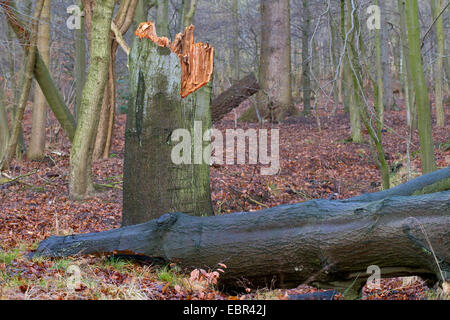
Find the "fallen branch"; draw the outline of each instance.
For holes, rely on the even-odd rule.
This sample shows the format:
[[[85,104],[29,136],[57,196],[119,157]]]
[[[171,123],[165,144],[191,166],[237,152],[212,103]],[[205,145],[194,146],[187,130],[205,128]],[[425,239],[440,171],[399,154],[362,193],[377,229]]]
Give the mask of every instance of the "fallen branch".
[[[2,172],[1,175],[2,176],[8,179],[9,180],[4,181],[0,181],[0,185],[7,184],[5,183],[10,183],[18,182],[24,184],[28,186],[32,186],[31,185],[20,181],[22,179],[26,177],[28,177],[35,174],[39,172],[39,170],[35,169],[35,170],[29,173],[21,175],[17,177],[10,176],[9,174]]]

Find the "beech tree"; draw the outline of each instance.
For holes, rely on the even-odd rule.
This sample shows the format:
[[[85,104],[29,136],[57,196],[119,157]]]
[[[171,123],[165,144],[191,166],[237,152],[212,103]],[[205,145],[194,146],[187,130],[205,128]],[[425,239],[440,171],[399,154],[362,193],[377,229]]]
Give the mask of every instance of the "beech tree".
[[[435,28],[437,47],[437,55],[435,67],[435,102],[436,110],[437,126],[443,127],[445,123],[445,114],[443,104],[443,84],[444,70],[445,43],[444,26],[442,14],[444,9],[444,1],[440,0],[430,0],[432,11],[432,17],[436,20],[435,24]]]
[[[23,78],[24,76],[23,85],[21,91],[17,110],[13,122],[10,136],[6,150],[2,159],[0,159],[0,170],[5,170],[9,169],[9,165],[15,154],[20,132],[22,125],[22,121],[28,100],[33,78],[33,70],[35,69],[36,57],[37,34],[38,32],[38,23],[44,4],[44,0],[40,0],[36,2],[33,15],[34,21],[32,27],[31,37],[28,44],[26,55],[26,63]]]
[[[41,56],[38,49],[36,47],[35,54],[36,55],[34,68],[32,70],[34,76],[46,98],[47,102],[59,123],[70,141],[72,141],[75,134],[76,124],[72,114],[66,105],[62,96],[55,84],[50,73]],[[8,0],[0,0],[0,7],[5,11],[8,24],[19,40],[22,45],[27,49],[30,48],[30,34],[24,26],[24,24],[15,13],[14,5]]]
[[[258,95],[258,106],[259,112],[262,118],[266,118],[270,120],[281,121],[292,115],[297,115],[298,111],[293,104],[291,86],[291,60],[290,11],[289,0],[278,0],[274,1],[264,0],[260,1],[261,10],[261,50],[259,68],[259,81],[261,89]],[[255,111],[251,108],[242,118],[248,120],[256,119]]]
[[[158,37],[154,23],[142,23],[136,34],[143,39],[134,43],[130,58],[130,73],[131,97],[128,112],[125,143],[123,225],[129,225],[145,222],[158,217],[164,212],[183,212],[193,215],[213,215],[209,181],[210,167],[209,158],[204,158],[203,147],[208,145],[202,140],[211,126],[211,91],[210,82],[212,78],[214,50],[208,44],[194,43],[194,26],[190,26],[171,43],[166,37]],[[187,147],[180,151],[184,160],[180,163],[175,163],[173,157],[174,147],[177,142],[181,142]],[[171,137],[176,129],[186,129],[190,136]]]
[[[133,21],[138,0],[128,0],[122,1],[111,24],[110,41],[110,59],[108,71],[108,78],[103,97],[99,123],[93,153],[93,159],[107,159],[109,156],[113,137],[115,120],[116,100],[116,57],[119,44],[128,56],[129,49],[123,39],[123,36],[128,30]]]
[[[115,2],[110,0],[96,0],[93,10],[90,55],[90,63],[82,98],[76,132],[73,140],[70,157],[69,193],[72,198],[77,199],[82,199],[91,195],[94,191],[92,172],[92,156],[99,119],[103,95],[108,75],[108,69],[110,58],[110,40],[109,35],[114,7]]]
[[[311,86],[310,71],[311,63],[310,59],[313,57],[309,54],[310,50],[311,28],[311,14],[309,6],[309,1],[303,0],[303,8],[304,10],[302,32],[303,30],[302,49],[302,80],[303,102],[304,105],[303,110],[303,115],[310,115],[311,111]]]
[[[7,144],[9,140],[9,126],[8,121],[7,114],[3,98],[3,89],[4,88],[0,87],[0,159],[3,159],[5,150],[6,150]]]
[[[27,151],[27,158],[33,160],[39,160],[43,158],[45,149],[46,133],[47,105],[45,97],[40,87],[36,86],[34,92],[32,127],[30,142]],[[46,66],[48,67],[50,58],[50,48],[51,0],[45,0],[44,3],[40,20],[37,40],[37,44],[39,51]]]
[[[422,59],[420,29],[417,0],[405,0],[406,16],[409,49],[410,69],[414,85],[414,89],[418,112],[418,126],[420,143],[421,161],[422,169],[423,173],[428,173],[436,170],[436,164],[434,154],[434,149],[432,133],[430,103],[427,82],[425,78]]]
[[[87,51],[85,37],[85,19],[80,19],[80,28],[75,30],[75,39],[74,43],[75,47],[75,54],[74,69],[76,85],[76,94],[74,115],[77,119],[81,104],[82,94],[86,78],[86,71],[87,59],[86,55]],[[80,10],[84,10],[83,2],[81,0],[77,0],[77,5],[79,6]]]

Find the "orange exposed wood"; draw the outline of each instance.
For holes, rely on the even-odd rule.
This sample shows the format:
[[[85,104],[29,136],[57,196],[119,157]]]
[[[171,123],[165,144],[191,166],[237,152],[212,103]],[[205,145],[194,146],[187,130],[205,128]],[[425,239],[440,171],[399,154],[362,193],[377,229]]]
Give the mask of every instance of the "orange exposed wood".
[[[160,46],[170,48],[171,51],[178,55],[182,71],[181,78],[181,97],[184,98],[202,87],[211,81],[214,67],[214,48],[207,43],[194,43],[194,33],[195,27],[192,25],[186,28],[185,32],[177,34],[175,40],[171,43],[169,39],[165,37],[157,37],[155,26],[152,22],[141,23],[135,34],[140,38],[145,38],[149,39]]]

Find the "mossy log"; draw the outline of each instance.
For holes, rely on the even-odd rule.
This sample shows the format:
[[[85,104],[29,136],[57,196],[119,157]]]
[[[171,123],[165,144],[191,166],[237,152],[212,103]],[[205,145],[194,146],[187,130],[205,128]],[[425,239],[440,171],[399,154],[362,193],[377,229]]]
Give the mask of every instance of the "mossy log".
[[[381,277],[406,276],[416,275],[435,281],[450,278],[450,189],[442,192],[415,196],[391,194],[381,199],[371,200],[314,200],[297,204],[280,206],[253,213],[240,213],[211,217],[196,217],[178,213],[165,214],[158,219],[142,224],[99,233],[60,237],[51,237],[41,243],[35,254],[53,257],[103,253],[133,255],[157,258],[176,263],[181,267],[213,269],[221,262],[228,267],[221,278],[223,284],[234,286],[241,280],[246,279],[246,286],[262,286],[295,287],[303,283],[311,284],[321,288],[331,288],[346,292],[348,297],[355,297],[371,274],[367,273],[368,266],[375,265],[381,269]],[[438,173],[448,179],[448,168]],[[408,192],[414,193],[413,187]]]

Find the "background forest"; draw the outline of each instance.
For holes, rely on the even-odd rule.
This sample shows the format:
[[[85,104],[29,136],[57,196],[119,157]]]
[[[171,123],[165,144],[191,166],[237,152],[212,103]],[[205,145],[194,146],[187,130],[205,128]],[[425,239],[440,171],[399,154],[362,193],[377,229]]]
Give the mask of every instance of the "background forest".
[[[450,9],[447,0],[130,0],[62,1],[58,0],[14,1],[0,0],[0,201],[0,299],[283,299],[316,291],[307,280],[294,289],[256,288],[242,284],[242,290],[231,293],[218,290],[217,279],[228,270],[226,264],[210,270],[196,269],[186,270],[172,264],[162,266],[145,261],[133,262],[112,257],[94,256],[54,259],[39,257],[29,259],[25,256],[49,236],[105,231],[150,220],[168,212],[176,211],[220,216],[236,212],[250,212],[317,199],[340,200],[388,189],[450,165],[449,85],[450,73],[449,41]],[[175,192],[173,186],[159,179],[163,173],[173,180],[171,169],[159,157],[166,150],[154,141],[155,148],[140,152],[129,138],[138,104],[140,79],[136,70],[147,70],[145,81],[149,93],[151,70],[157,63],[151,50],[135,34],[141,22],[155,22],[157,35],[173,40],[192,24],[195,28],[195,41],[209,44],[214,50],[214,71],[211,83],[195,93],[194,107],[202,106],[201,95],[207,92],[206,105],[210,113],[200,120],[221,132],[231,129],[279,129],[280,169],[275,175],[260,175],[261,164],[223,164],[203,165],[196,173],[187,196]],[[380,288],[363,287],[362,299],[422,299],[446,297],[439,285],[434,288],[419,277],[392,277],[382,279]],[[155,112],[150,127],[177,116],[166,108]],[[83,280],[68,290],[66,281],[76,270]],[[136,218],[133,201],[148,211],[150,216]],[[148,203],[136,196],[140,191],[145,198],[159,199]],[[434,192],[448,190],[448,176],[443,176],[445,186]],[[185,203],[196,203],[192,210]]]

